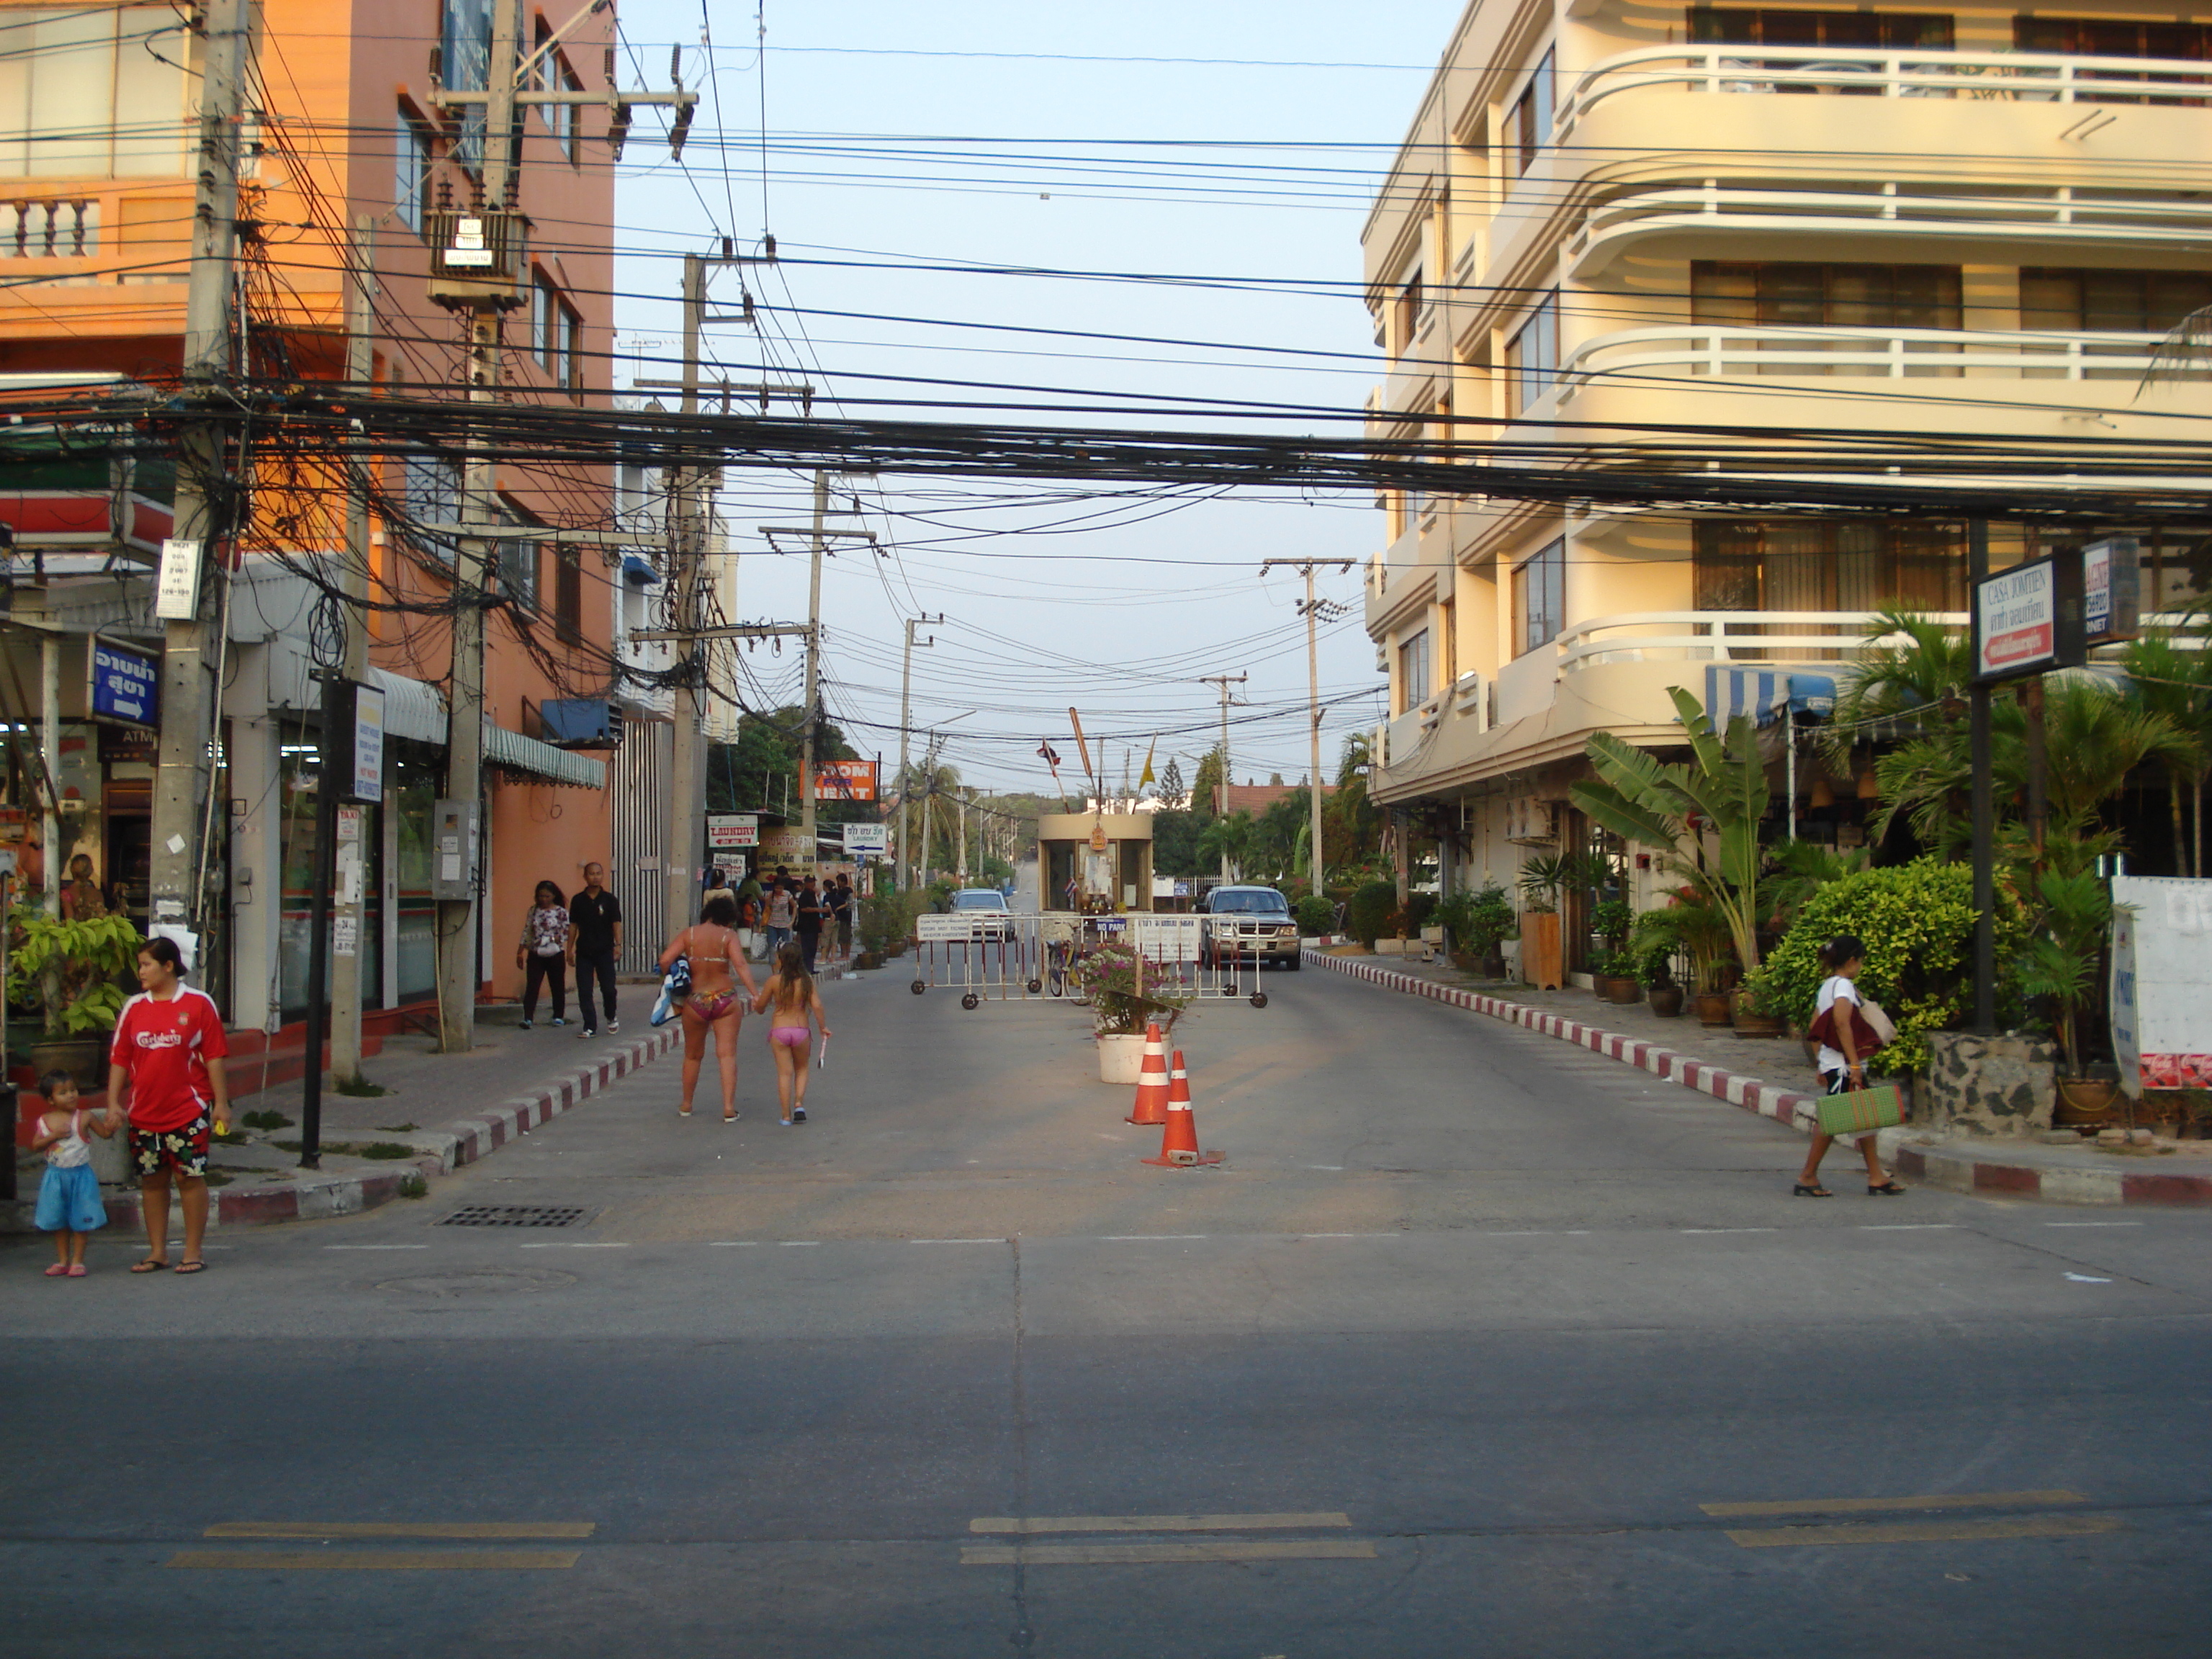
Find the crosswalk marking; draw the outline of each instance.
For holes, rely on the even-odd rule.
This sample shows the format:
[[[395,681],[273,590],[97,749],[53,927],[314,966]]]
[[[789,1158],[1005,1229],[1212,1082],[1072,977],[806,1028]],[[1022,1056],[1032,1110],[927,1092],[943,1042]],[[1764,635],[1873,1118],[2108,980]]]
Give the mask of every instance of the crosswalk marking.
[[[1748,1548],[1941,1542],[2092,1535],[2119,1530],[2122,1522],[2110,1516],[2053,1515],[1998,1519],[1942,1521],[1891,1523],[1856,1522],[1754,1530],[1729,1530],[1726,1535],[1738,1546]]]
[[[331,1522],[300,1521],[296,1522],[226,1522],[210,1526],[202,1535],[219,1539],[463,1539],[541,1540],[589,1538],[595,1532],[595,1523],[586,1522]]]
[[[1342,1512],[1295,1512],[1290,1513],[1015,1517],[980,1517],[970,1521],[970,1532],[983,1534],[1035,1534],[1081,1533],[1222,1531],[1349,1528],[1350,1517]]]
[[[203,1571],[507,1571],[568,1570],[580,1558],[581,1551],[330,1551],[295,1552],[252,1551],[189,1551],[179,1553],[165,1564],[169,1568]]]
[[[984,1545],[962,1546],[962,1565],[1124,1565],[1178,1563],[1212,1563],[1272,1560],[1376,1559],[1376,1549],[1371,1541],[1344,1540],[1209,1540],[1176,1542]]]
[[[1992,1507],[2019,1507],[2087,1503],[2082,1494],[2064,1489],[1955,1494],[1933,1494],[1900,1497],[1710,1503],[1698,1505],[1705,1514],[1718,1518]]]

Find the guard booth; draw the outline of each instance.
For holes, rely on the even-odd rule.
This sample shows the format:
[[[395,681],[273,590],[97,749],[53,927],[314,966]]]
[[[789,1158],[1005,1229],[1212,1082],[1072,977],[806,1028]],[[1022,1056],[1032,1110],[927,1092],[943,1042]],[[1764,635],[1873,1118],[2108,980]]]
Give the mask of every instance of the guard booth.
[[[1041,908],[1046,911],[1073,911],[1092,915],[1149,913],[1152,908],[1152,822],[1150,815],[1087,813],[1039,815],[1038,831],[1042,878]]]

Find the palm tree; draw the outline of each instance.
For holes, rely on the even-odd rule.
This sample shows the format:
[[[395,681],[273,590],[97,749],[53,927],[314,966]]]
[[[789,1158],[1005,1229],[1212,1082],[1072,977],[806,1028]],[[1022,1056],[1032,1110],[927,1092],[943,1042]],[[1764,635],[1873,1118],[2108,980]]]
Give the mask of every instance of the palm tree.
[[[1241,878],[1254,853],[1258,825],[1249,811],[1241,809],[1229,817],[1213,820],[1199,836],[1198,849],[1201,860],[1211,862],[1225,859],[1230,869]]]
[[[2169,636],[2146,636],[2130,643],[2124,656],[2130,698],[2147,711],[2161,716],[2194,745],[2194,755],[2185,757],[2177,750],[2162,756],[2168,787],[2175,873],[2194,877],[2203,875],[2203,790],[2212,763],[2212,652],[2183,649]],[[2194,803],[2194,835],[2185,851],[2184,798]]]

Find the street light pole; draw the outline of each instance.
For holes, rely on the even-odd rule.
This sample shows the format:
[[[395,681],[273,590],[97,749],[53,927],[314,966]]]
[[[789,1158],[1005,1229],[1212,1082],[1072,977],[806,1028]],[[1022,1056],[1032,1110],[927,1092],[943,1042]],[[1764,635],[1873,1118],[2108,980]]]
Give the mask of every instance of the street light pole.
[[[926,616],[905,619],[905,646],[902,665],[898,784],[900,794],[898,831],[899,889],[909,891],[915,885],[915,867],[912,857],[910,807],[911,787],[908,772],[908,737],[911,722],[911,680],[912,654],[917,645],[915,629],[932,624],[933,619]],[[918,642],[925,647],[933,646],[933,636]],[[942,612],[933,620],[935,625],[943,625],[945,619]]]
[[[1326,565],[1349,572],[1355,562],[1349,559],[1300,560],[1277,558],[1262,561],[1261,570],[1288,566],[1299,569],[1305,581],[1305,597],[1300,607],[1305,618],[1309,660],[1310,747],[1310,891],[1316,897],[1322,893],[1323,865],[1320,734],[1322,717],[1318,694],[1317,650],[1317,621],[1322,602],[1316,599],[1315,588],[1316,568]]]
[[[1244,684],[1249,674],[1241,673],[1234,676],[1224,675],[1201,677],[1201,683],[1214,684],[1219,687],[1221,726],[1220,751],[1221,762],[1219,791],[1217,805],[1217,817],[1226,818],[1230,776],[1229,714],[1231,685]],[[1221,879],[1225,882],[1231,878],[1231,865],[1225,845],[1221,861]]]

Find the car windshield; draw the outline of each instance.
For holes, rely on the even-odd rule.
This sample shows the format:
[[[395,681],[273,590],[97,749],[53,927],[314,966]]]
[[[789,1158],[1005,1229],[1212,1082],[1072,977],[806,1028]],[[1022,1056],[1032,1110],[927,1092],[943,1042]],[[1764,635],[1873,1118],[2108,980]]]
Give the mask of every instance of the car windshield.
[[[1288,914],[1288,902],[1280,892],[1271,890],[1235,890],[1217,892],[1212,899],[1212,914]]]
[[[998,892],[987,890],[963,890],[954,894],[951,901],[953,908],[962,910],[973,909],[1005,910],[1007,907],[1003,896]]]

